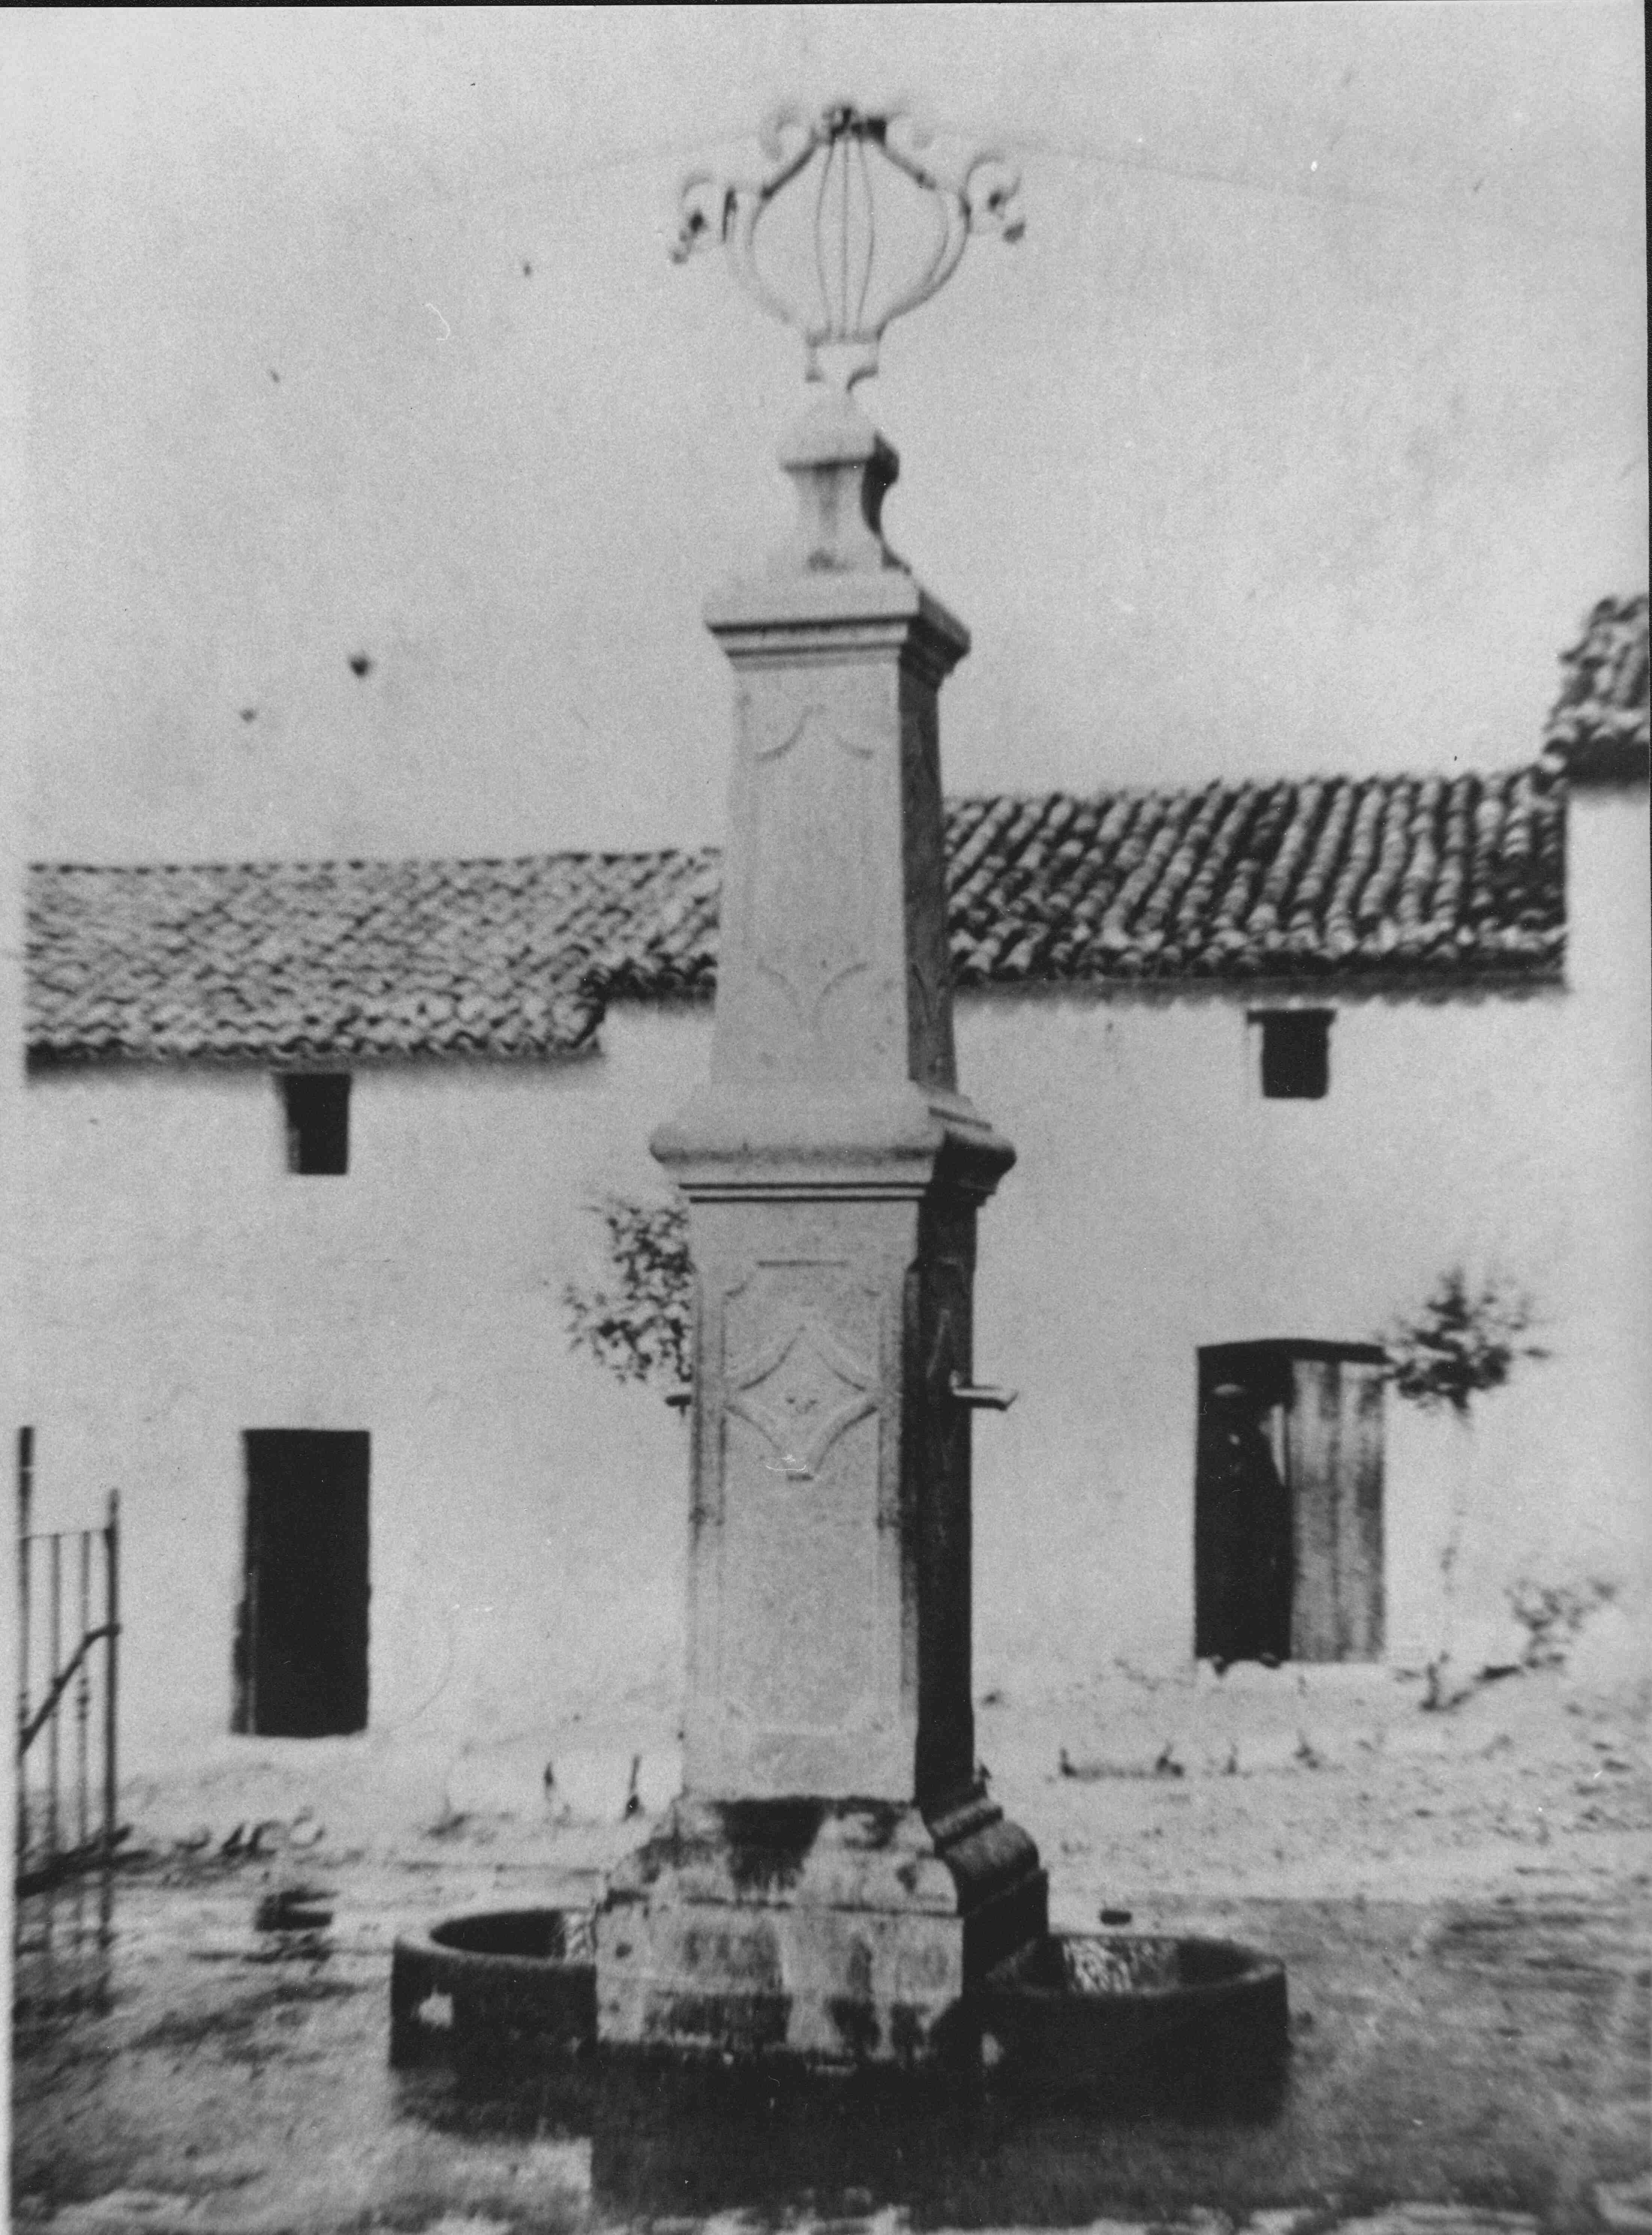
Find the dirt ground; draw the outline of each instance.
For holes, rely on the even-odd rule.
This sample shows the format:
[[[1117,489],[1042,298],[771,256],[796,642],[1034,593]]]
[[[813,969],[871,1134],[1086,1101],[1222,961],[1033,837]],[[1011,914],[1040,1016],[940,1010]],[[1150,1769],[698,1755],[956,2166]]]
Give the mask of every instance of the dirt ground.
[[[1648,1941],[1652,1851],[1645,1685],[1545,1669],[1481,1682],[1450,1713],[1425,1713],[1421,1679],[1386,1670],[1243,1670],[1157,1684],[1119,1671],[1052,1695],[984,1699],[978,1741],[998,1799],[1034,1834],[1051,1871],[1054,1923],[1092,1927],[1103,1906],[1147,1929],[1217,1930],[1283,1957],[1290,1982],[1293,2052],[1282,2098],[1242,2114],[1069,2111],[993,2097],[913,2111],[847,2095],[680,2101],[536,2078],[387,2066],[389,1947],[403,1924],[478,1904],[589,1899],[673,1779],[669,1703],[632,1703],[624,1714],[458,1758],[362,1741],[239,1747],[131,1789],[134,1859],[120,1874],[108,1955],[72,1944],[72,1896],[24,1904],[15,2065],[13,2202],[19,2227],[240,2235],[389,2228],[450,2234],[642,2225],[1160,2225],[1270,2235],[1518,2235],[1525,2229],[1652,2229]],[[303,1929],[268,1930],[272,1895],[311,1897]]]

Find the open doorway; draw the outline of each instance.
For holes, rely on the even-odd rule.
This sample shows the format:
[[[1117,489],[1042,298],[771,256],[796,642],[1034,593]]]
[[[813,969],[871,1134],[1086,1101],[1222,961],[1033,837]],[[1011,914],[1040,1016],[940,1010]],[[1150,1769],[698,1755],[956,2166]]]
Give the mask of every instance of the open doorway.
[[[1279,1662],[1290,1657],[1295,1554],[1291,1496],[1286,1482],[1283,1425],[1290,1394],[1288,1375],[1279,1360],[1260,1360],[1232,1363],[1221,1373],[1204,1373],[1202,1357],[1196,1511],[1196,1654],[1224,1663],[1248,1659]]]
[[[370,1439],[365,1431],[252,1430],[244,1435],[246,1477],[245,1589],[237,1646],[234,1729],[247,1734],[305,1737],[348,1734],[364,1729],[367,1722],[369,1567],[368,1521]]]
[[[1295,1340],[1221,1345],[1199,1353],[1198,1437],[1195,1504],[1195,1652],[1218,1662],[1346,1661],[1380,1657],[1384,1623],[1382,1400],[1386,1366],[1383,1351],[1373,1346]]]

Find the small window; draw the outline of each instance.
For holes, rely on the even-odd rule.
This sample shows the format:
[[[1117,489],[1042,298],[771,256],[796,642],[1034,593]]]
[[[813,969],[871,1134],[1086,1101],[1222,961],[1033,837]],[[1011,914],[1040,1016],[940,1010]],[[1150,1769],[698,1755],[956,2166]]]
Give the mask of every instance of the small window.
[[[1264,1098],[1324,1098],[1328,1088],[1328,1038],[1333,1012],[1316,1010],[1253,1011],[1249,1020],[1261,1028],[1261,1085]]]
[[[288,1169],[292,1173],[311,1176],[344,1175],[348,1167],[350,1075],[346,1074],[292,1074],[281,1079],[285,1109]]]

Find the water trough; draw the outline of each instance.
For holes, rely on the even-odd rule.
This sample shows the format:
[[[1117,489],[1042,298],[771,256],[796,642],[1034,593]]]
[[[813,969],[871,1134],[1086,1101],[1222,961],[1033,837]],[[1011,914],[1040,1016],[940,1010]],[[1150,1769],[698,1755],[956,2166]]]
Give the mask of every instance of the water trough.
[[[392,2064],[415,2063],[434,2049],[479,2062],[506,2055],[539,2060],[589,2052],[596,2039],[595,1961],[591,1910],[536,1907],[462,1913],[396,1937],[392,1955],[390,2052]]]
[[[1136,2100],[1144,2085],[1195,2076],[1238,2078],[1253,2089],[1280,2074],[1288,2044],[1288,2009],[1284,1970],[1279,1962],[1230,1941],[1192,1936],[1051,1932],[999,1965],[964,1999],[961,2054],[992,2085],[1083,2097],[1097,2104]],[[402,2066],[444,2054],[464,2062],[528,2061],[545,2068],[593,2055],[597,2047],[593,1912],[588,1909],[541,1907],[466,1912],[397,1938],[391,1967],[391,2061]]]

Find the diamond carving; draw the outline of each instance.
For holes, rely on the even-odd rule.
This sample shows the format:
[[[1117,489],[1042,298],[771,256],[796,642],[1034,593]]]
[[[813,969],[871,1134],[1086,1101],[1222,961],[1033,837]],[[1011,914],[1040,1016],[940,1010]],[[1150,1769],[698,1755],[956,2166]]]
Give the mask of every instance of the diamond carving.
[[[731,1375],[728,1409],[756,1428],[773,1449],[788,1479],[813,1479],[835,1442],[851,1426],[877,1410],[876,1379],[873,1371],[855,1357],[819,1319],[812,1315],[796,1321]]]

